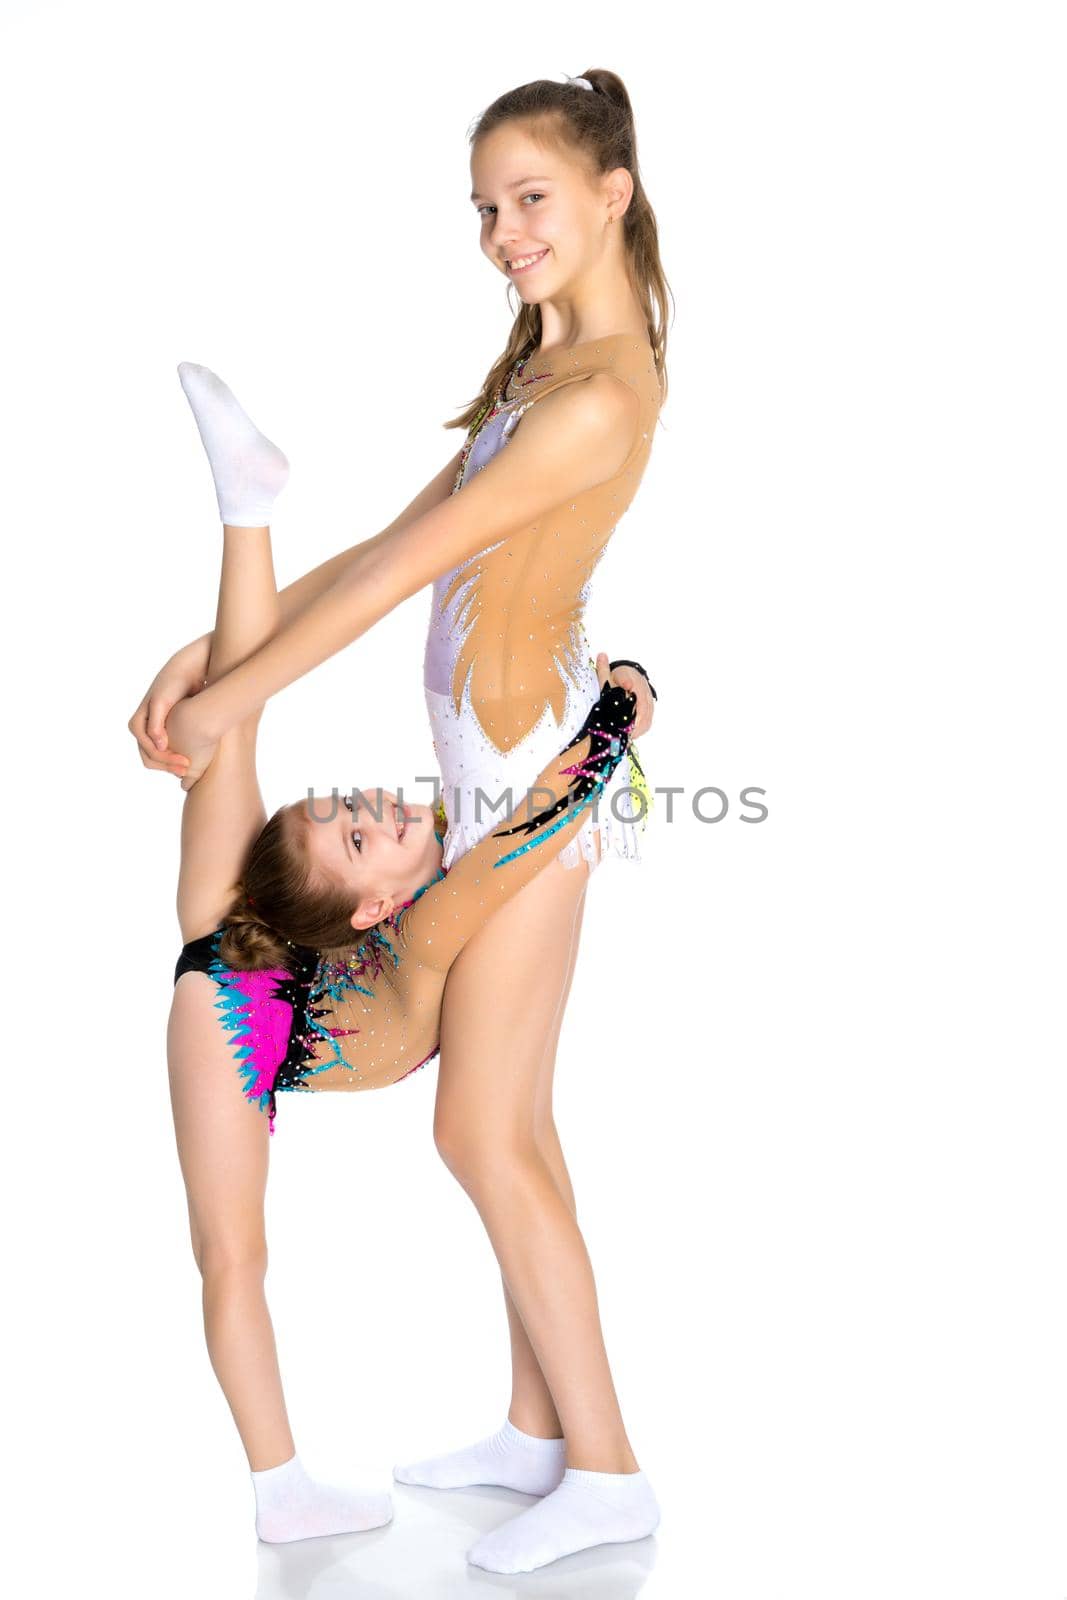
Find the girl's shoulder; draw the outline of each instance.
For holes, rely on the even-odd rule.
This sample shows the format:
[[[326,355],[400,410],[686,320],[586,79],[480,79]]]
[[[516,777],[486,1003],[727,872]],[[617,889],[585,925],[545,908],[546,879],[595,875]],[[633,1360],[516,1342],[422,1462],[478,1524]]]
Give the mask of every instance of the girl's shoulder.
[[[652,348],[646,336],[629,333],[618,333],[520,358],[507,379],[503,393],[504,401],[528,404],[564,385],[586,379],[597,373],[605,373],[623,382],[638,394],[644,406],[659,409],[661,388]]]

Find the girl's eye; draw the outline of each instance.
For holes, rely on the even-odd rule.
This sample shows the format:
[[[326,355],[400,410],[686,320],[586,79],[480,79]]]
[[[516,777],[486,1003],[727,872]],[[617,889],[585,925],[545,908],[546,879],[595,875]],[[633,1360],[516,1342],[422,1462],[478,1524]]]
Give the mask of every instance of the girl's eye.
[[[357,850],[361,852],[361,846],[362,842],[360,830],[353,830],[351,837],[353,843]],[[352,796],[350,794],[343,797],[343,803],[347,809],[351,812],[353,811]]]
[[[525,199],[537,199],[544,198],[544,195],[536,192],[531,192],[521,198]],[[477,208],[477,213],[480,217],[487,210],[492,208],[488,206],[481,206]]]

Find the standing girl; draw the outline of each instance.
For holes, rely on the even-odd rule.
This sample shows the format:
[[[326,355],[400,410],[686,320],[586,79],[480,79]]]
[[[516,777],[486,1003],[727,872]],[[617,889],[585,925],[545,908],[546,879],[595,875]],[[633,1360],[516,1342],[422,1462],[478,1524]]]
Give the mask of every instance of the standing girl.
[[[485,836],[493,817],[476,816],[478,793],[521,792],[557,741],[579,727],[599,689],[581,621],[591,574],[644,471],[661,402],[664,338],[653,314],[666,308],[655,221],[639,178],[632,110],[619,78],[596,70],[563,85],[538,81],[505,94],[486,110],[474,133],[471,169],[483,251],[523,299],[506,347],[473,407],[458,420],[471,427],[456,489],[492,472],[538,423],[544,422],[543,464],[563,448],[567,431],[596,416],[618,452],[600,478],[534,517],[519,536],[495,544],[436,580],[426,652],[425,687],[450,824],[444,858],[450,862]],[[470,941],[449,973],[443,1005],[435,1135],[441,1155],[477,1205],[500,1263],[512,1350],[512,1400],[500,1431],[454,1453],[394,1469],[398,1481],[439,1487],[500,1483],[544,1498],[474,1544],[468,1559],[492,1571],[527,1571],[590,1545],[642,1537],[656,1527],[659,1510],[625,1432],[601,1333],[595,1285],[552,1112],[552,1082],[557,1042],[575,965],[588,876],[604,852],[636,858],[636,831],[646,794],[636,762],[629,774],[619,767],[597,813],[559,856],[560,870],[543,872]],[[635,690],[641,679],[616,675]]]

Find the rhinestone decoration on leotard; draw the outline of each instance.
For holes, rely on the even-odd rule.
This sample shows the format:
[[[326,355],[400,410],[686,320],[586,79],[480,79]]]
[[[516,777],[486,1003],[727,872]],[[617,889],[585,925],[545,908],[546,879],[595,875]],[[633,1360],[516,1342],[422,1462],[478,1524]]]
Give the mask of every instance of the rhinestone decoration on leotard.
[[[494,401],[485,403],[475,417],[469,428],[461,453],[451,493],[455,493],[462,485],[467,464],[472,448],[484,426],[502,411],[509,408],[512,403],[507,396],[509,386],[520,367],[524,366],[529,357],[525,357],[515,364],[498,389]]]
[[[226,967],[217,954],[224,929],[220,927],[214,934],[209,972],[220,990],[216,1003],[223,1029],[235,1035],[236,1057],[246,1099],[269,1112],[269,1132],[273,1136],[276,1110],[275,1094],[278,1090],[306,1088],[306,1064],[310,1058],[309,1038],[294,1029],[294,1017],[305,1015],[317,952],[293,945],[295,971],[272,969],[248,971]]]

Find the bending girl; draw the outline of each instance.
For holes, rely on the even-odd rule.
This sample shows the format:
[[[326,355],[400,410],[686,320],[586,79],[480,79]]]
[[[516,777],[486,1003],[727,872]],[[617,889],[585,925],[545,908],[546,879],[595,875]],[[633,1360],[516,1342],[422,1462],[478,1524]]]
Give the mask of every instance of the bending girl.
[[[179,1159],[187,1191],[193,1250],[201,1275],[208,1352],[242,1438],[252,1473],[260,1538],[273,1542],[380,1526],[392,1517],[391,1497],[315,1483],[294,1452],[263,1286],[266,1262],[264,1215],[268,1131],[235,1091],[241,1075],[246,1099],[273,1115],[277,1089],[370,1089],[398,1080],[435,1053],[441,996],[448,967],[470,934],[553,859],[548,838],[566,842],[628,746],[633,701],[602,672],[602,693],[581,736],[539,775],[540,789],[446,876],[440,838],[430,807],[402,806],[386,790],[354,790],[346,805],[317,796],[284,808],[267,823],[255,769],[258,712],[225,734],[183,804],[178,913],[183,940],[167,1034],[169,1073]],[[209,682],[268,638],[280,619],[267,527],[226,526]],[[334,933],[329,958],[280,934],[248,907],[248,881],[270,885],[283,857],[305,871],[305,923]],[[225,998],[224,1028],[238,1036],[228,1042],[219,1027],[218,994]]]

